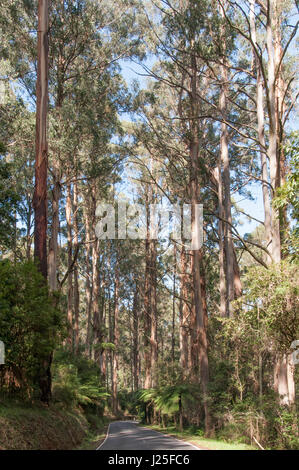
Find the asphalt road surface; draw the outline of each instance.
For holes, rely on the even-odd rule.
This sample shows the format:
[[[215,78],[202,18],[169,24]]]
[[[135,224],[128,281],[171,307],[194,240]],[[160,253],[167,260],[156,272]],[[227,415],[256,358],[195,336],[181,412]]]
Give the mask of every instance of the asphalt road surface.
[[[124,421],[117,422],[114,422],[110,424],[107,437],[97,450],[185,450],[189,451],[194,450],[201,450],[191,444],[163,434],[159,432],[150,429],[137,426],[134,422]]]

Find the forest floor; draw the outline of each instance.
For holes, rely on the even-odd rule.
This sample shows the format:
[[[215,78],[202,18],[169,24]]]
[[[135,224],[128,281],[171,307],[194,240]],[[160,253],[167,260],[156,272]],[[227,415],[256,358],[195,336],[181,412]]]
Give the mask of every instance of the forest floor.
[[[193,430],[187,429],[182,432],[178,431],[174,426],[163,427],[158,425],[150,425],[142,424],[143,427],[148,427],[154,430],[156,430],[170,436],[172,436],[188,442],[202,449],[207,450],[258,450],[254,447],[244,443],[234,442],[228,442],[218,439],[207,438],[197,435]]]

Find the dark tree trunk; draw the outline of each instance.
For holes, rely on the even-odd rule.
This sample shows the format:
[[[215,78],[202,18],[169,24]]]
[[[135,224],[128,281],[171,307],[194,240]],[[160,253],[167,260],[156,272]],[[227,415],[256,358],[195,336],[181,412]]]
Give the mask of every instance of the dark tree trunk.
[[[39,0],[38,5],[38,56],[37,73],[36,96],[36,145],[35,150],[36,154],[35,167],[35,187],[33,201],[35,219],[34,232],[34,256],[40,271],[46,280],[47,278],[47,169],[48,155],[47,132],[48,91],[48,0]]]
[[[48,0],[39,0],[38,5],[38,36],[37,69],[36,98],[36,145],[35,150],[36,154],[35,167],[35,187],[33,201],[35,219],[34,226],[34,257],[45,280],[47,283],[47,168],[48,156],[47,133],[48,93]],[[41,402],[49,403],[51,396],[51,371],[52,353],[48,357],[41,359],[38,381],[41,395]]]

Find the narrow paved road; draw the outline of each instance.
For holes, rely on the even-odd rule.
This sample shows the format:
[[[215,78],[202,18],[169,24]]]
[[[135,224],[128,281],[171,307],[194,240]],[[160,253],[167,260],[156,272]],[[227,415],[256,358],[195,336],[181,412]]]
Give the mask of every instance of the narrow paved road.
[[[99,450],[185,450],[189,451],[194,450],[200,450],[191,444],[149,429],[137,426],[134,422],[124,421],[120,421],[118,422],[114,422],[110,424],[106,439],[98,449]]]

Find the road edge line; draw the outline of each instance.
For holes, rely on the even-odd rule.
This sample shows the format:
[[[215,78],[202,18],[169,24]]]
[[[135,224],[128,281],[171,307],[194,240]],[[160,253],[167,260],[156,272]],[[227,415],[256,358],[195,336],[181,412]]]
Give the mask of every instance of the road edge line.
[[[160,434],[167,437],[172,437],[174,439],[178,440],[178,441],[186,443],[193,447],[197,450],[205,450],[201,448],[200,448],[189,442],[178,438],[173,435],[162,433],[164,432],[156,431],[156,430],[149,427],[140,426],[141,428],[146,429],[150,429],[152,431]]]
[[[96,448],[96,451],[101,450],[99,449],[103,446],[107,439],[109,435],[110,424],[112,423],[109,423],[105,439],[103,441],[100,445],[100,446]]]

